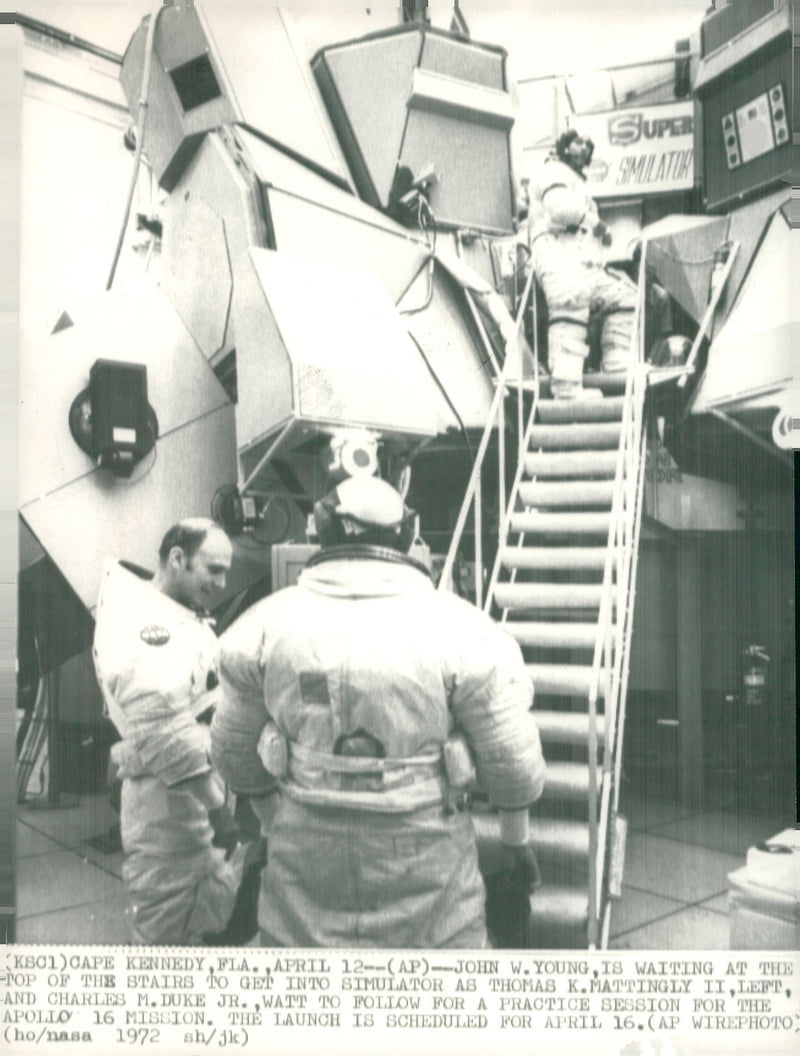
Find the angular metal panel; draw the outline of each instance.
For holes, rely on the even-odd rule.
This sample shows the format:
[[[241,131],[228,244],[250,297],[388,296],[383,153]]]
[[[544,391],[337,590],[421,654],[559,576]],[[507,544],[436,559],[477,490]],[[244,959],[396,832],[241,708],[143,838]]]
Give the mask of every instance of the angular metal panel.
[[[103,471],[96,470],[71,481],[59,489],[26,504],[22,510],[23,517],[84,604],[93,608],[100,582],[102,558],[111,553],[148,568],[155,568],[159,543],[169,525],[183,516],[209,515],[213,496],[221,485],[235,482],[237,472],[233,405],[228,404],[184,424],[159,440],[156,448],[135,471],[129,482],[116,481]],[[174,379],[173,398],[176,403],[189,394],[189,384],[181,384],[179,369]],[[229,596],[236,590],[233,581],[228,587]]]
[[[229,399],[173,308],[159,290],[140,290],[136,292],[107,294],[78,316],[76,324],[37,344],[21,346],[19,379],[20,413],[19,505],[25,513],[27,505],[83,477],[98,475],[91,458],[78,447],[71,435],[67,419],[72,401],[88,384],[90,366],[99,358],[137,362],[147,365],[149,401],[157,415],[161,438],[188,422],[228,404]],[[103,487],[112,486],[107,471],[102,472]]]
[[[289,418],[315,426],[361,426],[379,431],[432,437],[443,425],[439,415],[440,396],[409,338],[382,281],[374,273],[327,265],[289,254],[253,248],[237,263],[235,305],[238,332],[239,440],[240,448],[274,431]]]
[[[444,114],[414,110],[409,111],[400,164],[418,174],[431,164],[440,178],[430,188],[429,201],[436,220],[440,223],[481,228],[504,233],[511,231],[513,198],[510,170],[509,137],[507,130],[452,118]]]
[[[169,238],[165,240],[162,253],[162,286],[206,358],[211,359],[223,346],[232,292],[232,280],[226,236],[226,226],[222,218],[198,197],[190,196],[178,195],[180,207],[172,210],[169,226]]]
[[[728,238],[740,242],[740,248],[732,268],[722,302],[723,310],[718,312],[715,322],[715,334],[724,324],[730,309],[735,305],[740,289],[747,275],[758,246],[771,220],[773,213],[782,208],[791,198],[791,192],[787,186],[782,186],[771,194],[731,211],[728,215],[729,230]],[[786,281],[788,284],[790,272],[786,272]]]
[[[165,202],[161,285],[212,365],[234,349],[235,337],[230,307],[232,290],[231,263],[251,244],[265,244],[265,232],[256,197],[223,141],[224,131],[215,131],[206,136],[173,193]],[[208,235],[201,222],[204,215],[208,217]]]
[[[312,76],[307,58],[292,41],[290,15],[273,6],[258,5],[258,11],[244,17],[240,4],[217,4],[204,13],[211,41],[226,63],[225,71],[242,121],[264,135],[289,145],[297,152],[349,184],[350,176],[335,134]]]
[[[642,237],[647,239],[647,263],[652,266],[659,281],[685,311],[699,323],[707,306],[714,251],[728,238],[729,224],[726,217],[671,216],[642,229]]]
[[[327,49],[316,59],[314,66],[318,82],[322,88],[326,104],[344,145],[362,197],[376,206],[387,204],[394,177],[406,120],[405,101],[410,87],[413,70],[419,58],[423,35],[419,31]]]
[[[484,352],[466,321],[463,299],[449,275],[437,264],[434,271],[429,301],[425,309],[406,315],[409,330],[419,342],[430,366],[466,428],[481,428],[485,425],[494,393],[494,386]],[[425,294],[423,287],[426,277],[422,275],[401,305],[410,310],[424,302]]]
[[[438,113],[462,121],[475,122],[507,130],[514,124],[514,109],[509,94],[458,80],[417,67],[413,72],[412,84],[407,103],[408,108]]]
[[[355,223],[349,212],[341,212],[272,188],[268,193],[270,211],[277,249],[282,252],[301,253],[309,258],[327,263],[372,270],[381,277],[393,300],[397,302],[430,256],[427,245],[398,226],[397,233],[384,225],[380,216],[372,211],[378,222],[366,217],[365,222]]]
[[[193,6],[167,6],[160,12],[153,43],[154,54],[150,72],[149,96],[143,148],[161,185],[171,191],[206,131],[234,120],[237,114],[235,102],[226,88],[222,65],[216,55],[211,55],[205,33],[200,24],[196,10]],[[194,59],[207,63],[217,84],[219,93],[188,109],[184,107],[170,73]],[[123,61],[120,78],[132,116],[138,117],[144,71],[147,23],[144,19],[129,45]]]
[[[234,264],[234,288],[233,311],[238,336],[237,359],[237,381],[238,399],[236,417],[237,444],[239,451],[246,450],[293,417],[295,402],[291,360],[270,308],[267,296],[253,263],[251,247]]]
[[[420,63],[423,68],[432,70],[450,77],[502,91],[506,89],[504,72],[505,54],[500,48],[489,48],[460,39],[453,39],[434,33],[426,33]]]
[[[771,392],[778,395],[793,382],[792,348],[797,348],[799,324],[792,322],[791,231],[780,211],[775,216],[737,299],[724,325],[711,344],[706,369],[698,387],[692,407],[692,414],[703,413],[716,406],[721,406]]]
[[[730,4],[703,22],[703,56],[695,80],[694,89],[698,90],[739,64],[754,53],[785,33],[790,33],[792,28],[792,13],[789,4],[770,10],[772,3],[749,0],[749,4]]]
[[[505,232],[512,231],[513,190],[510,173],[509,129],[513,121],[513,109],[505,88],[504,54],[448,35],[409,28],[407,32],[398,32],[324,50],[313,59],[315,72],[362,197],[373,205],[388,209],[397,166],[406,167],[416,176],[432,164],[437,176],[430,195],[434,214],[438,222]]]

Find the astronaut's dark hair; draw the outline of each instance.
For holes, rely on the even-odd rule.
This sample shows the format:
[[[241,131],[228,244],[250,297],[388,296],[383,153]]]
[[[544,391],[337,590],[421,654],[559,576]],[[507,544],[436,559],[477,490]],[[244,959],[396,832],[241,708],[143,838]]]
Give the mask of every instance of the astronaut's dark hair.
[[[579,133],[576,129],[572,128],[563,133],[558,139],[556,143],[556,155],[563,161],[567,161],[567,152],[569,147],[576,139],[581,138]],[[592,139],[586,138],[586,142],[589,148],[587,164],[590,163],[593,155],[594,145]]]
[[[163,537],[159,550],[159,560],[162,565],[166,563],[171,550],[175,547],[181,548],[188,558],[192,558],[212,530],[225,530],[211,519],[201,518],[183,519],[171,526]]]

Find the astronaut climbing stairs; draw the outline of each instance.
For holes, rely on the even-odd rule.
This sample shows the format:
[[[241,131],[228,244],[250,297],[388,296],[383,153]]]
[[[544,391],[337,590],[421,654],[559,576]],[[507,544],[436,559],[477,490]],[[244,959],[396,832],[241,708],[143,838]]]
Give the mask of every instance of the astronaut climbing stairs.
[[[531,818],[531,831],[544,882],[531,901],[537,947],[597,946],[606,944],[610,895],[622,883],[618,862],[623,854],[624,825],[616,816],[637,547],[641,512],[641,489],[644,448],[641,393],[636,394],[633,372],[622,392],[607,391],[601,401],[539,399],[528,430],[523,463],[513,490],[485,608],[496,613],[522,648],[535,688],[535,712],[548,765],[546,789]],[[479,827],[489,819],[477,817]]]
[[[603,399],[553,400],[536,378],[526,423],[521,427],[517,469],[506,503],[502,494],[497,555],[484,597],[476,602],[500,621],[520,645],[535,687],[534,710],[548,766],[545,791],[530,815],[531,836],[543,881],[531,897],[532,945],[537,948],[606,947],[613,896],[620,895],[626,823],[617,813],[646,446],[644,423],[645,368],[641,366],[641,337],[634,326],[634,362],[623,374],[587,376],[584,383],[603,389]],[[473,812],[484,874],[489,876],[500,860],[499,818],[488,805],[476,802]],[[500,403],[513,396],[513,381]],[[480,483],[474,515],[479,518]],[[503,430],[502,411],[496,424]]]

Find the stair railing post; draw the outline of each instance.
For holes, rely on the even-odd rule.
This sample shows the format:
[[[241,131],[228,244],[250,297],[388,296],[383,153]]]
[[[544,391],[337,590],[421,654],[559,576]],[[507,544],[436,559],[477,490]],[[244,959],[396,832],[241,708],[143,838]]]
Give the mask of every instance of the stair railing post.
[[[498,552],[501,540],[505,538],[506,522],[506,453],[505,430],[505,400],[508,393],[508,389],[504,379],[502,379],[503,395],[498,407],[498,499],[499,503],[498,532]]]
[[[440,578],[439,589],[450,589],[455,558],[459,548],[468,516],[470,505],[474,498],[481,470],[493,429],[497,420],[499,402],[503,399],[510,371],[517,366],[515,357],[507,355],[503,368],[500,374],[479,446],[475,456],[469,480]],[[526,282],[522,305],[516,319],[515,332],[517,339],[524,319],[524,307],[531,290],[534,276],[531,269]],[[471,300],[466,290],[467,301]]]
[[[483,559],[482,536],[482,490],[481,473],[479,469],[475,485],[473,514],[474,518],[475,586],[476,599],[475,604],[480,610],[483,606]]]
[[[517,463],[513,481],[502,514],[504,528],[498,540],[498,547],[487,587],[484,611],[490,612],[492,605],[494,593],[502,565],[502,552],[508,541],[510,520],[516,504],[519,486],[525,467],[525,458],[528,449],[530,433],[535,418],[538,398],[538,369],[535,365],[533,398],[526,425],[523,426],[523,405],[524,393],[522,383],[518,384],[518,452]],[[523,367],[522,344],[520,339],[526,306],[529,298],[535,305],[535,278],[531,270],[526,281],[525,292],[515,324],[515,335],[517,342],[518,357],[507,355],[506,363],[518,363],[518,382],[521,376]],[[524,533],[519,533],[518,548],[523,545]],[[511,581],[516,581],[516,567],[511,572]],[[505,609],[501,616],[501,622],[505,622],[506,614]]]
[[[629,488],[630,481],[639,479],[641,468],[636,456],[639,450],[637,431],[642,418],[637,409],[640,396],[640,364],[643,346],[644,292],[646,244],[640,262],[637,300],[631,337],[632,359],[627,374],[611,512],[611,521],[599,616],[599,632],[593,665],[592,688],[590,696],[590,748],[593,719],[591,705],[592,695],[597,693],[602,669],[605,676],[605,735],[604,742],[602,804],[597,828],[599,837],[595,845],[594,869],[590,869],[590,910],[594,901],[595,921],[590,911],[589,941],[597,937],[597,920],[602,908],[605,879],[605,862],[611,806],[611,769],[618,777],[619,761],[616,733],[617,717],[624,707],[619,698],[625,681],[621,676],[627,663],[630,637],[628,633],[632,600],[628,596],[632,586],[630,575],[633,562],[629,560],[630,546],[639,541],[636,531],[638,508]]]

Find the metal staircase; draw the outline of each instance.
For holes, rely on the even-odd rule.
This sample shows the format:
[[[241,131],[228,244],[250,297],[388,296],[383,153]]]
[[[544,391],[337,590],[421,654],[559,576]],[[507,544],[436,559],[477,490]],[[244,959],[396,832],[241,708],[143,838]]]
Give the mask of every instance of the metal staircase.
[[[521,358],[510,341],[491,419],[487,424],[439,585],[448,589],[470,508],[474,515],[477,604],[498,617],[521,646],[535,687],[534,709],[548,766],[545,794],[531,812],[531,833],[544,883],[530,898],[537,948],[597,947],[607,945],[611,898],[620,892],[626,823],[617,815],[623,732],[645,460],[644,401],[647,371],[643,364],[643,279],[640,275],[639,298],[633,333],[634,361],[625,375],[588,375],[584,383],[604,389],[603,400],[558,401],[542,397],[538,376],[521,382]],[[484,596],[482,567],[481,478],[490,432],[497,427],[501,514],[497,552]],[[491,872],[499,848],[499,819],[489,806],[476,801],[473,811],[484,872]],[[515,475],[505,502],[505,403],[516,400],[520,425]],[[530,282],[517,319],[518,335],[530,290]]]

